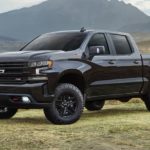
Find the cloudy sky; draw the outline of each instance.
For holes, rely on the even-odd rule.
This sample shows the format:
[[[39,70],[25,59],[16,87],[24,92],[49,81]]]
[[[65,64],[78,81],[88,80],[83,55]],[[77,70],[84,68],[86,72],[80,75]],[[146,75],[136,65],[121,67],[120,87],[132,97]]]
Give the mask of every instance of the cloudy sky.
[[[122,0],[126,2],[126,3],[130,3],[134,5],[143,11],[150,16],[150,0]]]
[[[11,10],[20,8],[24,7],[28,7],[42,2],[47,0],[0,0],[0,13],[3,12],[5,12]],[[126,3],[130,3],[134,5],[143,11],[150,16],[150,0],[119,0],[121,1],[125,1]]]

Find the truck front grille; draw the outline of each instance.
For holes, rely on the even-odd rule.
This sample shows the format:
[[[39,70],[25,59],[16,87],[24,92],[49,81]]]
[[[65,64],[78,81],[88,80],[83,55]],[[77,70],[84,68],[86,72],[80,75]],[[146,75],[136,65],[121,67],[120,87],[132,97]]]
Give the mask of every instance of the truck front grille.
[[[22,68],[27,67],[27,63],[25,62],[3,62],[1,63],[0,64],[0,68]]]
[[[28,63],[26,62],[0,62],[0,83],[23,83],[27,81],[27,78],[29,74]]]

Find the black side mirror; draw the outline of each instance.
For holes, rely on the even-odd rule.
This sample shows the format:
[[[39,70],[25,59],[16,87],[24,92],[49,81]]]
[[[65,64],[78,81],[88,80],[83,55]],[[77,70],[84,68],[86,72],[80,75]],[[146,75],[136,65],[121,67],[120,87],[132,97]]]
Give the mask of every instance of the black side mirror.
[[[90,46],[89,48],[89,52],[90,56],[102,55],[105,54],[105,47],[103,46]]]

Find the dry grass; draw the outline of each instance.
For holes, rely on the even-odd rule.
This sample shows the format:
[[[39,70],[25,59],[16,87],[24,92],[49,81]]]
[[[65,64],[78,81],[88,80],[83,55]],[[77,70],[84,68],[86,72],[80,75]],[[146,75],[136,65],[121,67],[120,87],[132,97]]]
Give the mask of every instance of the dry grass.
[[[41,110],[22,110],[17,113],[15,117],[10,120],[0,120],[0,136],[1,134],[0,143],[0,150],[35,150],[39,149],[46,150],[77,150],[81,149],[100,150],[150,150],[150,113],[146,111],[144,104],[135,98],[132,102],[126,103],[122,103],[114,101],[108,102],[102,111],[93,112],[89,112],[85,110],[80,120],[76,123],[72,125],[60,126],[54,125],[48,122],[45,118]],[[150,44],[149,35],[145,36],[144,34],[141,38],[141,34],[136,34],[137,38],[138,45],[142,52],[146,53],[150,53]]]
[[[147,112],[143,103],[139,103],[139,101],[134,101],[134,103],[125,103],[127,104],[119,103],[113,103],[113,106],[107,103],[103,111],[93,112],[89,112],[85,110],[80,120],[76,123],[72,125],[60,126],[54,125],[46,121],[41,110],[25,110],[19,111],[15,117],[10,120],[0,120],[0,134],[1,135],[0,142],[0,150],[35,150],[39,149],[46,150],[76,150],[80,149],[103,150],[126,150],[130,149],[135,150],[150,150],[150,116],[149,112]]]
[[[137,43],[138,46],[142,54],[150,54],[150,33],[133,33],[132,35]]]
[[[137,43],[138,46],[142,54],[150,54],[150,41],[144,41]]]

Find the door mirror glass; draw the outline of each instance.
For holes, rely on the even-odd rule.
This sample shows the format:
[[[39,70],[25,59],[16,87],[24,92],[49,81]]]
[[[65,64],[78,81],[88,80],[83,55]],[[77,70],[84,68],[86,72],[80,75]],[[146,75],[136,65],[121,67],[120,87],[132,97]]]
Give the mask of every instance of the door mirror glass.
[[[102,55],[106,53],[105,47],[103,46],[90,46],[89,48],[89,52],[90,56]]]

